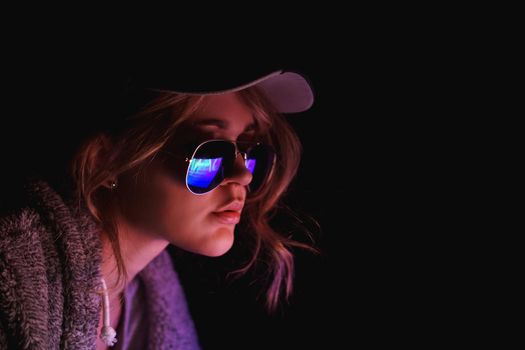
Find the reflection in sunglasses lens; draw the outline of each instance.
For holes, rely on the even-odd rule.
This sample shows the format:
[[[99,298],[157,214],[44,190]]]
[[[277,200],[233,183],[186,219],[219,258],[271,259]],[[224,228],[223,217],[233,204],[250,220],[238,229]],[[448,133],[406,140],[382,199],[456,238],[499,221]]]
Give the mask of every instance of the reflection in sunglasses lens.
[[[216,176],[219,170],[222,163],[223,158],[202,159],[198,159],[194,158],[191,162],[188,172],[187,180],[189,186],[199,187],[203,189],[209,187],[211,183]]]
[[[246,168],[250,171],[249,172],[253,174],[253,173],[255,169],[256,163],[256,159],[247,159],[245,163]]]

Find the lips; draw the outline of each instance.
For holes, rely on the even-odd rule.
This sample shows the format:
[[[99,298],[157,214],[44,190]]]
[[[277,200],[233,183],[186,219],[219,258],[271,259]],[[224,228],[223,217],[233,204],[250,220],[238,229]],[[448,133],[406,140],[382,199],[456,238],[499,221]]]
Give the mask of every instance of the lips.
[[[244,204],[242,201],[236,200],[235,201],[229,202],[226,206],[222,207],[215,212],[232,211],[241,212],[243,208]]]
[[[240,201],[233,201],[216,211],[212,213],[217,220],[222,223],[228,225],[234,225],[239,223],[242,209],[244,205],[244,203]]]
[[[240,222],[240,214],[239,212],[229,211],[224,211],[222,212],[214,212],[213,214],[217,219],[219,221],[224,224],[230,225],[234,225]]]

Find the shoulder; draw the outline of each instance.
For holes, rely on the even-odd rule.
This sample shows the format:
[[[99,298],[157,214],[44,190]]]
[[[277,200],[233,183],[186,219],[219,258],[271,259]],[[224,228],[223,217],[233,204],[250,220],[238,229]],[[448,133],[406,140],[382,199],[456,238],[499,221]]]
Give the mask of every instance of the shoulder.
[[[1,290],[0,297],[21,302],[26,295],[21,296],[21,290],[26,287],[36,285],[40,287],[45,286],[46,270],[44,264],[45,260],[44,243],[49,235],[49,231],[42,222],[40,214],[28,203],[22,190],[16,197],[14,189],[10,191],[2,191],[2,196],[0,216],[0,272],[0,285],[5,286]]]
[[[0,247],[2,246],[2,242],[8,239],[12,239],[16,238],[20,239],[29,238],[37,234],[41,225],[39,216],[36,211],[30,208],[22,208],[17,211],[13,211],[6,213],[1,213],[3,214],[0,218]]]
[[[42,266],[45,259],[45,250],[49,246],[45,242],[52,241],[50,231],[42,219],[41,215],[36,208],[32,205],[28,195],[23,187],[13,187],[9,189],[3,188],[0,192],[0,269],[6,273],[0,277],[1,283],[7,283],[5,279],[10,280],[9,271],[13,274],[11,280],[19,280],[22,276],[28,276],[37,277],[46,273]]]
[[[32,237],[39,232],[40,219],[36,210],[32,207],[27,193],[23,184],[19,184],[12,184],[9,187],[4,185],[0,186],[0,249],[4,248],[3,246],[7,241],[20,240],[32,241]]]
[[[17,183],[3,184],[0,187],[0,250],[6,249],[8,244],[11,251],[26,248],[31,245],[37,244],[43,240],[49,240],[56,227],[54,223],[59,217],[58,212],[61,208],[61,198],[45,181],[27,178]]]

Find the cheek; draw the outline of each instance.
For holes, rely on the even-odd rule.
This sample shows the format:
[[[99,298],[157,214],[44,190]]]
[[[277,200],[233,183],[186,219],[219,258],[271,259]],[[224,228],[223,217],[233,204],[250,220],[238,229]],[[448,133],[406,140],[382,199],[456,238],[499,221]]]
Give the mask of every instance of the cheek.
[[[218,223],[212,213],[222,202],[219,200],[220,192],[216,191],[206,195],[197,196],[189,192],[185,186],[181,186],[176,183],[172,184],[168,182],[164,189],[165,199],[163,203],[163,208],[159,208],[159,213],[163,213],[159,216],[159,221],[163,223],[163,237],[171,243],[178,247],[191,252],[208,256],[219,256],[227,252],[233,244],[234,236],[234,226],[228,226]]]
[[[209,256],[220,256],[229,250],[233,243],[234,233],[234,226],[219,225],[213,218],[212,212],[222,203],[219,190],[206,195],[198,196],[189,192],[184,183],[182,183],[162,174],[158,174],[152,177],[149,186],[136,193],[142,198],[137,198],[136,202],[140,208],[142,226],[147,228],[147,231],[156,235],[185,250]]]

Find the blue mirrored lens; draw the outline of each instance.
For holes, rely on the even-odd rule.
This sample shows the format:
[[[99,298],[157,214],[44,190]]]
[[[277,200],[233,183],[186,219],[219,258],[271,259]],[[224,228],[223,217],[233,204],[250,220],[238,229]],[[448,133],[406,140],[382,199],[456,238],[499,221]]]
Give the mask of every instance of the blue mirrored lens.
[[[188,171],[187,180],[188,185],[201,188],[208,188],[217,174],[221,166],[223,159],[222,157],[218,158],[198,159],[195,158],[192,160]]]
[[[255,169],[256,163],[256,159],[248,159],[245,161],[245,165],[248,170],[253,174],[253,173]]]

